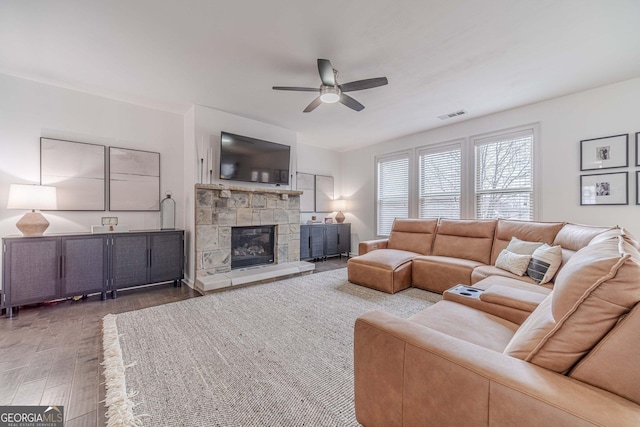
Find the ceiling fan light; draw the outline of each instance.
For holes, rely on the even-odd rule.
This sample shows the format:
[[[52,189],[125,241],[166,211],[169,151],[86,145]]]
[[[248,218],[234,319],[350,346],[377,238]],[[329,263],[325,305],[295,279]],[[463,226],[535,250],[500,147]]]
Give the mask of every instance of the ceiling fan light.
[[[340,99],[340,92],[339,87],[335,86],[333,87],[323,87],[321,90],[320,100],[324,103],[337,103]]]

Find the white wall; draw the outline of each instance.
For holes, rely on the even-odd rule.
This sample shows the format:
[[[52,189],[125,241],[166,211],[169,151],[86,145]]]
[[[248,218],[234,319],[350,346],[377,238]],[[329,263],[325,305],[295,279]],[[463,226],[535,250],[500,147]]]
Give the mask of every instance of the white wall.
[[[310,174],[330,176],[334,177],[334,199],[338,199],[342,196],[341,175],[341,157],[340,153],[335,151],[307,145],[298,144],[298,172],[306,173]],[[328,213],[324,212],[314,213],[301,213],[301,222],[304,223],[315,215],[318,220],[322,220],[326,217],[335,217],[335,212]],[[346,217],[345,222],[349,222],[350,217]]]
[[[161,152],[161,194],[170,189],[176,200],[183,200],[183,117],[177,114],[151,109],[0,74],[0,236],[20,235],[15,224],[25,211],[6,210],[9,184],[14,183],[40,183],[40,136],[111,146]],[[90,226],[100,224],[101,216],[118,216],[120,224],[128,225],[132,229],[154,229],[160,226],[160,212],[82,212],[52,211],[43,213],[51,225],[45,234],[90,231]],[[184,224],[184,213],[179,204],[176,214],[176,226],[182,228]]]
[[[636,203],[636,173],[640,168],[635,166],[636,152],[635,133],[640,131],[637,102],[640,95],[640,78],[623,82],[479,118],[400,138],[365,148],[342,153],[342,191],[344,196],[350,199],[349,220],[352,224],[352,245],[356,250],[358,242],[374,238],[374,156],[462,138],[468,141],[470,137],[499,130],[535,123],[539,124],[539,173],[540,193],[538,220],[547,221],[563,221],[599,225],[620,225],[626,227],[636,236],[640,236],[640,226],[637,220],[640,210]],[[629,206],[579,206],[580,162],[580,140],[614,135],[629,133],[629,168],[605,170],[601,172],[629,172]]]

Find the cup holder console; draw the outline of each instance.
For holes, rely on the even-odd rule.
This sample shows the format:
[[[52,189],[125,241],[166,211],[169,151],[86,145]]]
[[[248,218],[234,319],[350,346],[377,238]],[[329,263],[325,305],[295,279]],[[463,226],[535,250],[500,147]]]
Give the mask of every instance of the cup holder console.
[[[463,296],[465,297],[478,299],[483,291],[483,290],[464,285],[458,285],[452,288],[451,288],[446,291],[447,292]]]

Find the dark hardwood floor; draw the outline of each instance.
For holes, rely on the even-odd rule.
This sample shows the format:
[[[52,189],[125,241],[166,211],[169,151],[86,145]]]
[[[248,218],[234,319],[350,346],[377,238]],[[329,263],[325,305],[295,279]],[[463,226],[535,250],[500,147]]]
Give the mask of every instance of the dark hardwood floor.
[[[86,300],[74,301],[70,300],[24,307],[17,311],[12,318],[0,317],[0,405],[64,405],[66,427],[88,427],[105,425],[104,388],[101,363],[102,359],[102,318],[109,313],[116,314],[200,296],[186,285],[176,288],[170,283],[145,288],[119,291],[118,298],[101,301],[99,295],[89,296]],[[316,263],[316,273],[346,267],[347,259],[335,257]]]

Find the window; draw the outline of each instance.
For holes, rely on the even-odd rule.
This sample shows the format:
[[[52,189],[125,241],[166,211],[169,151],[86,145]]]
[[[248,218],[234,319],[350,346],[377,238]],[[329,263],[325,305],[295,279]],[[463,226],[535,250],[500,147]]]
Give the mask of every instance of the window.
[[[440,218],[459,219],[461,214],[461,144],[422,149],[419,153],[419,205],[418,214],[420,218]]]
[[[475,140],[475,151],[476,173],[475,187],[476,219],[503,218],[529,220],[533,219],[533,129]]]
[[[377,222],[377,234],[381,236],[386,236],[390,234],[392,224],[395,218],[409,218],[409,153],[403,153],[398,155],[381,157],[376,159],[376,198],[377,208],[376,212]]]

